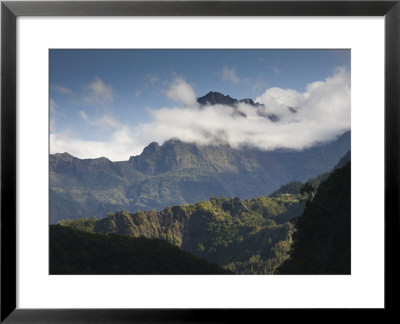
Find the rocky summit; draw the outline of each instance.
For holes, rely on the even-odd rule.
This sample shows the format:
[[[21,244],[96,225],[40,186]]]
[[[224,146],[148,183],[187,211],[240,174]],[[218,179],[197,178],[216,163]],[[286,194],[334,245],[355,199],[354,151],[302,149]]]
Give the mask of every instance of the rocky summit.
[[[231,106],[235,106],[240,103],[244,103],[253,106],[263,106],[263,105],[259,103],[255,103],[252,99],[248,98],[240,100],[235,99],[227,95],[222,94],[222,93],[211,91],[204,96],[197,99],[197,102],[201,104],[202,105],[214,105],[218,104]]]

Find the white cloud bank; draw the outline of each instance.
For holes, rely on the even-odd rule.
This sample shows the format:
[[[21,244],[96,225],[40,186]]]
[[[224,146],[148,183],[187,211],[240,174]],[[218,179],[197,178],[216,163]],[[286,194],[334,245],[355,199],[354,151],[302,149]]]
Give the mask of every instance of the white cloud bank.
[[[124,126],[113,133],[108,141],[83,140],[67,132],[63,132],[50,134],[50,153],[58,153],[67,152],[76,157],[83,158],[93,158],[106,157],[111,160],[118,161],[126,160],[132,155],[132,152],[138,154],[138,148],[126,126]]]
[[[314,82],[307,85],[305,93],[289,89],[271,88],[266,90],[256,101],[265,105],[256,107],[241,103],[238,108],[246,117],[236,113],[232,107],[221,105],[199,107],[195,100],[196,96],[192,87],[181,78],[174,81],[166,95],[170,98],[183,103],[185,107],[178,107],[149,110],[153,121],[131,128],[127,125],[121,127],[113,133],[109,140],[104,142],[86,141],[64,135],[60,133],[50,135],[52,153],[59,152],[68,152],[75,156],[82,158],[91,158],[105,156],[112,160],[126,160],[132,155],[140,154],[143,148],[151,142],[155,141],[161,144],[171,138],[177,138],[183,141],[210,144],[225,142],[236,148],[246,144],[265,150],[271,150],[279,148],[297,149],[303,149],[311,146],[318,142],[333,140],[345,131],[350,129],[350,76],[348,71],[343,68],[338,68],[332,76],[323,81]],[[279,118],[278,122],[273,122],[267,117],[273,114]]]
[[[194,90],[185,80],[181,78],[176,78],[171,84],[167,92],[167,97],[172,100],[174,101],[183,103],[186,107],[194,106],[197,105],[197,98],[196,94]]]

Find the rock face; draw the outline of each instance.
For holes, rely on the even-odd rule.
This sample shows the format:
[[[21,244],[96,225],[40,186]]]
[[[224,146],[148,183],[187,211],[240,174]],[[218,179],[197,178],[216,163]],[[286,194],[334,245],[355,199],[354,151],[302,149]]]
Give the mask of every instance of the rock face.
[[[246,114],[238,109],[238,105],[242,103],[256,107],[262,108],[265,106],[259,103],[255,103],[252,99],[248,98],[240,100],[235,99],[227,95],[222,94],[218,92],[214,92],[212,91],[204,96],[197,99],[198,103],[203,106],[208,105],[218,105],[216,104],[228,106],[232,107],[233,114],[246,118]],[[275,115],[271,114],[267,114],[263,116],[262,111],[258,111],[259,115],[269,119],[274,122],[278,120]]]
[[[245,198],[268,194],[279,188],[283,184],[298,180],[305,181],[322,173],[331,170],[350,148],[350,132],[346,132],[334,141],[316,146],[302,151],[285,151],[281,150],[267,152],[252,148],[234,149],[226,144],[211,146],[203,146],[191,143],[185,143],[178,140],[170,140],[161,145],[153,142],[145,148],[142,154],[132,157],[127,161],[113,162],[105,158],[91,159],[78,159],[67,153],[50,155],[49,160],[50,170],[50,223],[56,223],[62,219],[71,219],[94,216],[103,217],[110,211],[126,210],[133,212],[140,210],[161,210],[168,206],[180,205],[209,199],[210,195]]]

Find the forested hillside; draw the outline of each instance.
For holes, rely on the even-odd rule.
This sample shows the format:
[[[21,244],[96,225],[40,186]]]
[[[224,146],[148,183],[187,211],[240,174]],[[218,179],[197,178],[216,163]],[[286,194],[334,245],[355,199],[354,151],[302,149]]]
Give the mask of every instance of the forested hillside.
[[[169,207],[159,212],[154,211],[130,213],[124,211],[110,214],[105,218],[97,220],[96,218],[60,221],[60,224],[84,231],[102,233],[113,233],[135,237],[161,238],[182,249],[238,273],[249,274],[257,273],[262,274],[272,273],[276,267],[285,260],[290,247],[293,225],[290,220],[301,215],[305,203],[301,199],[300,195],[283,194],[279,197],[273,198],[263,196],[253,199],[244,200],[212,197],[207,201],[179,206]]]
[[[281,186],[280,188],[269,195],[271,197],[278,197],[279,195],[288,193],[289,194],[300,194],[301,188],[306,184],[300,181],[294,181],[287,184]],[[315,190],[319,187],[320,184],[328,178],[330,172],[326,172],[321,174],[316,177],[309,180],[307,182],[311,184]]]
[[[321,184],[314,199],[308,202],[302,215],[298,220],[296,226],[296,231],[293,237],[294,241],[290,253],[290,258],[283,263],[276,271],[280,274],[350,274],[351,238],[351,165],[349,162],[334,170],[326,181]]]
[[[251,199],[228,198],[211,196],[208,201],[165,208],[161,211],[138,211],[134,213],[123,211],[112,213],[101,219],[94,217],[60,221],[58,226],[51,226],[54,238],[51,243],[58,249],[53,258],[63,271],[93,271],[89,263],[82,262],[89,268],[75,268],[76,262],[86,255],[93,247],[93,262],[100,267],[94,271],[111,271],[108,265],[102,270],[96,256],[103,249],[123,248],[122,255],[128,256],[124,246],[129,243],[139,249],[160,249],[154,244],[160,239],[199,258],[203,258],[237,274],[308,273],[312,274],[350,273],[350,162],[350,153],[347,153],[333,169],[332,173],[324,173],[303,183],[299,181],[284,185],[270,196],[261,196]],[[123,262],[123,266],[114,271],[140,271],[144,270],[132,268]],[[123,241],[129,238],[149,238],[157,241]],[[158,273],[161,268],[155,267],[148,273]],[[71,232],[63,232],[62,227],[74,230]],[[139,253],[132,248],[129,253]],[[66,262],[63,267],[62,260],[74,260]],[[100,236],[89,236],[96,232]],[[173,271],[182,271],[172,267]],[[66,267],[72,262],[74,266]]]
[[[158,239],[138,238],[112,234],[106,235],[89,233],[58,225],[51,225],[50,230],[50,274],[230,274],[231,272],[207,261],[196,257],[163,240]]]

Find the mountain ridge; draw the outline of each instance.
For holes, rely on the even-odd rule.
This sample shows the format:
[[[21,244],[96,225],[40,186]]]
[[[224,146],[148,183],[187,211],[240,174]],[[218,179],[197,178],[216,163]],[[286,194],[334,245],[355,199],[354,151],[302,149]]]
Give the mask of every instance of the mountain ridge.
[[[211,91],[205,95],[201,97],[197,98],[197,102],[201,104],[202,105],[211,105],[220,104],[225,105],[234,106],[240,103],[243,103],[248,104],[252,106],[260,106],[264,107],[264,105],[263,104],[254,102],[251,98],[247,98],[239,100],[233,98],[228,95],[225,95],[219,92]]]
[[[93,218],[89,219],[85,218],[69,221],[60,221],[59,225],[87,232],[123,235],[133,237],[146,237],[150,239],[162,239],[198,257],[206,259],[210,262],[218,264],[226,269],[245,274],[254,273],[254,265],[259,269],[255,272],[261,274],[272,273],[276,267],[285,260],[285,253],[289,250],[293,226],[287,219],[300,216],[304,206],[301,195],[284,195],[280,197],[271,198],[263,196],[251,199],[241,200],[237,198],[212,197],[207,201],[203,201],[192,204],[168,207],[160,211],[137,212],[133,214],[126,211],[110,213],[105,217],[100,219]]]
[[[79,159],[67,153],[49,155],[50,191],[50,223],[55,223],[60,220],[103,215],[110,211],[125,210],[132,212],[139,210],[163,209],[168,206],[179,205],[208,199],[210,195],[242,198],[266,195],[279,188],[282,184],[297,180],[304,181],[331,170],[350,148],[350,132],[346,132],[334,141],[300,151],[263,151],[253,148],[236,149],[224,144],[217,146],[204,146],[172,140],[160,145],[152,142],[140,155],[132,157],[127,161],[113,162],[106,158],[90,159]]]
[[[279,121],[279,117],[274,114],[268,114],[261,110],[265,107],[262,103],[255,102],[250,98],[246,98],[239,100],[215,91],[211,91],[205,95],[201,97],[197,98],[197,102],[202,106],[217,105],[223,105],[231,107],[233,110],[234,114],[245,118],[248,116],[244,112],[239,109],[239,104],[246,104],[258,108],[257,112],[259,116],[267,118],[273,122]],[[288,107],[289,109],[292,107]]]

